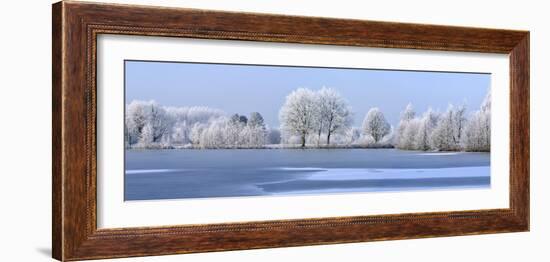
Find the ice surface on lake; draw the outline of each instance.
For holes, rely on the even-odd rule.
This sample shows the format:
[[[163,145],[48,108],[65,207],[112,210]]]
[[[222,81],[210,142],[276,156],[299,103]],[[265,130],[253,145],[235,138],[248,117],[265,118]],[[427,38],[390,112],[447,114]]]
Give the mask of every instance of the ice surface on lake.
[[[269,150],[261,149],[230,150],[154,150],[126,151],[125,200],[139,200],[162,199],[257,196],[366,192],[375,192],[485,188],[490,188],[490,155],[486,153],[461,153],[457,154],[439,153],[427,153],[389,149],[310,149],[306,150],[296,149]]]

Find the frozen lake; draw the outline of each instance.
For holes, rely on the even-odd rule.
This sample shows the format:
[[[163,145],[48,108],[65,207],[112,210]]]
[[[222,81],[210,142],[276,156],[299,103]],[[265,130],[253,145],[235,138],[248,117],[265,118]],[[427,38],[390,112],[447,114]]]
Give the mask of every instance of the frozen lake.
[[[486,153],[431,153],[390,149],[261,149],[225,150],[126,150],[125,200],[175,199],[186,198],[253,196],[361,192],[433,190],[465,188],[490,188],[490,155]]]

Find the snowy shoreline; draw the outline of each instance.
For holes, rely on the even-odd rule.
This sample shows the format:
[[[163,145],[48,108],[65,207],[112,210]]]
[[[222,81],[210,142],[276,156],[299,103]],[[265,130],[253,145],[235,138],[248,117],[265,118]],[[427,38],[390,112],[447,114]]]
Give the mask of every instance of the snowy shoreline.
[[[360,145],[354,145],[346,146],[342,145],[328,146],[308,146],[302,147],[299,145],[266,145],[262,147],[230,147],[208,148],[204,148],[192,146],[191,145],[177,146],[172,145],[172,146],[145,147],[128,147],[124,149],[129,150],[137,151],[150,150],[221,150],[234,149],[238,150],[255,149],[305,149],[303,150],[312,149],[397,149],[393,146],[381,146],[377,147]]]
[[[220,148],[207,148],[180,146],[163,147],[155,148],[125,148],[125,150],[130,151],[140,151],[179,150],[197,150],[201,151],[214,150],[307,150],[324,149],[328,150],[337,149],[364,149],[387,150],[391,150],[411,152],[418,152],[418,155],[439,156],[454,155],[458,154],[473,153],[485,153],[489,154],[490,151],[433,151],[409,150],[405,150],[401,149],[391,146],[383,147],[372,147],[359,145],[353,146],[323,146],[319,147],[315,146],[308,146],[304,147],[298,146],[293,146],[265,145],[267,146],[252,148],[242,147]]]

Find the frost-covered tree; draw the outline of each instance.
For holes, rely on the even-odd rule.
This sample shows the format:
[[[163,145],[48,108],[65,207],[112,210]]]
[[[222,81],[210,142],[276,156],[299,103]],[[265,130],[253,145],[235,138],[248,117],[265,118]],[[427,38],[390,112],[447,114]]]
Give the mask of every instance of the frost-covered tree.
[[[267,140],[267,135],[266,130],[262,128],[259,126],[252,126],[248,125],[242,130],[241,134],[243,141],[242,146],[246,146],[248,148],[258,148],[262,147],[266,144]]]
[[[410,121],[414,119],[416,115],[416,113],[412,105],[412,103],[409,103],[406,107],[404,111],[401,112],[401,117],[394,136],[394,144],[399,148],[404,149],[406,148],[408,144],[413,143],[410,141],[405,140],[404,135],[405,137],[405,132]]]
[[[233,114],[235,115],[232,115],[227,124],[225,132],[226,132],[225,139],[226,144],[231,147],[238,147],[241,142],[241,135],[243,128],[244,130],[245,125],[242,121],[241,123],[241,117],[237,114]]]
[[[454,151],[459,149],[459,144],[456,140],[456,127],[457,125],[453,122],[456,120],[454,107],[450,104],[447,110],[441,117],[432,133],[431,143],[433,148],[443,151]]]
[[[316,126],[320,135],[323,130],[326,134],[327,145],[330,145],[331,136],[336,133],[342,133],[347,130],[352,122],[352,115],[351,110],[347,103],[337,91],[331,88],[324,87],[317,92],[315,102],[315,118]]]
[[[171,126],[171,121],[166,112],[162,107],[153,102],[147,107],[148,113],[148,123],[151,127],[153,134],[153,142],[160,142],[163,137],[168,134]]]
[[[461,105],[454,108],[453,121],[453,127],[454,131],[453,135],[454,137],[454,141],[457,145],[461,146],[462,138],[464,131],[467,119],[466,116],[466,107],[465,105]]]
[[[172,120],[163,107],[158,105],[156,102],[152,101],[144,102],[146,101],[133,101],[127,106],[126,121],[126,127],[128,134],[129,145],[139,142],[141,146],[147,146],[151,143],[158,143],[163,140],[169,140],[169,137],[172,125]],[[147,134],[144,134],[146,125],[148,127]],[[146,135],[149,137],[143,138],[141,137]]]
[[[315,125],[314,121],[315,107],[315,93],[309,89],[305,88],[300,88],[293,91],[286,97],[286,100],[279,113],[279,118],[283,132],[285,132],[287,137],[294,135],[300,136],[300,141],[301,147],[305,147],[307,136],[312,132]]]
[[[463,143],[466,151],[489,152],[491,143],[490,112],[481,110],[474,113],[466,126]]]
[[[439,115],[430,108],[423,114],[423,115],[420,121],[418,129],[418,133],[416,134],[415,143],[415,148],[418,150],[424,150],[424,151],[428,150],[433,149],[431,141],[431,137],[433,131],[437,125],[439,119]]]
[[[139,144],[145,146],[149,145],[154,142],[154,130],[151,124],[149,123],[147,123],[143,128],[140,137]]]
[[[200,145],[201,137],[203,132],[206,127],[206,124],[199,123],[195,123],[192,127],[190,131],[189,138],[191,143],[195,146],[199,146]]]
[[[462,135],[463,135],[467,120],[466,115],[466,107],[462,105],[456,107],[451,104],[448,108],[446,112],[442,115],[440,120],[434,130],[432,136],[432,146],[438,150],[447,151],[452,151],[461,150],[462,146]]]
[[[225,116],[225,112],[217,109],[201,106],[197,107],[164,107],[165,111],[172,122],[171,132],[171,137],[172,143],[179,144],[186,144],[191,142],[190,136],[191,134],[191,130],[196,123],[206,124],[215,119]]]
[[[390,130],[390,126],[383,114],[379,109],[380,108],[375,107],[370,109],[366,115],[363,122],[363,133],[372,137],[374,141],[374,143],[378,143],[382,138],[389,134]]]
[[[421,120],[417,118],[412,118],[414,119],[409,120],[405,126],[403,133],[400,139],[400,143],[401,143],[400,147],[403,149],[410,150],[418,150],[417,145],[417,136],[421,127]]]
[[[415,118],[416,117],[416,113],[412,104],[413,103],[408,103],[404,111],[401,112],[401,116],[400,120],[405,121],[411,120]]]
[[[327,127],[326,123],[328,114],[329,114],[328,101],[327,102],[328,96],[322,95],[320,91],[316,92],[315,93],[314,112],[313,116],[314,118],[313,122],[315,123],[313,128],[317,136],[316,141],[318,147],[321,143],[321,136],[326,133],[326,127]]]
[[[252,112],[248,120],[247,125],[253,127],[257,127],[261,128],[265,130],[266,129],[266,125],[265,125],[263,116],[260,113],[256,112]]]
[[[226,118],[219,118],[210,122],[207,128],[204,129],[200,137],[200,147],[205,148],[223,148],[227,147],[225,132],[228,122]]]
[[[265,145],[267,141],[267,133],[266,126],[264,122],[264,119],[260,113],[256,112],[252,112],[249,117],[247,123],[246,127],[242,130],[242,135],[245,141],[245,144],[249,147],[257,148]]]
[[[128,144],[131,145],[137,143],[140,139],[143,129],[147,123],[147,114],[145,110],[146,106],[147,106],[148,102],[142,101],[133,101],[127,106],[126,110],[125,123],[126,129],[128,133]]]
[[[189,140],[190,134],[190,129],[188,126],[186,121],[181,121],[183,122],[175,122],[173,125],[172,130],[171,141],[176,144],[186,144],[190,142],[190,138]]]
[[[488,92],[478,111],[474,112],[472,116],[468,122],[466,126],[464,134],[463,139],[464,146],[466,151],[470,151],[489,152],[491,145],[491,96],[490,92]]]

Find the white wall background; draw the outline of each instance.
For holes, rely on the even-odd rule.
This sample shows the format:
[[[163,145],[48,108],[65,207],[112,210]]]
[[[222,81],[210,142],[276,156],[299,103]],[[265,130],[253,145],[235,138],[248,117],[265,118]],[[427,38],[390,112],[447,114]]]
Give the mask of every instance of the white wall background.
[[[548,156],[544,149],[550,148],[550,126],[545,112],[550,111],[550,81],[548,77],[550,69],[550,29],[547,25],[548,17],[545,1],[481,1],[477,0],[445,1],[353,1],[349,0],[327,1],[270,0],[260,1],[235,0],[231,1],[204,0],[200,1],[167,0],[161,1],[125,0],[113,1],[103,0],[109,2],[164,5],[227,10],[379,20],[531,30],[531,233],[522,233],[393,241],[306,247],[270,249],[127,259],[122,261],[288,261],[299,259],[303,261],[432,261],[548,261],[550,256],[545,249],[550,241],[550,189],[549,169],[546,165]],[[51,87],[51,1],[5,1],[0,10],[0,31],[2,35],[0,55],[0,174],[0,225],[1,261],[49,261],[51,241]]]

